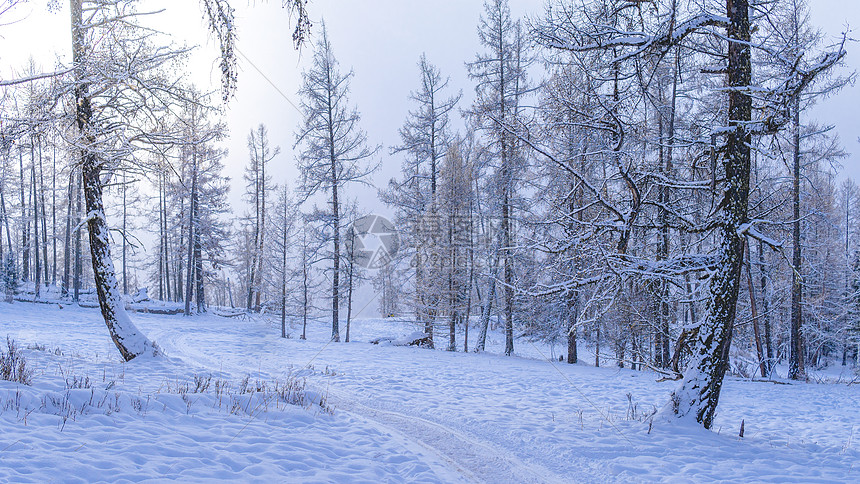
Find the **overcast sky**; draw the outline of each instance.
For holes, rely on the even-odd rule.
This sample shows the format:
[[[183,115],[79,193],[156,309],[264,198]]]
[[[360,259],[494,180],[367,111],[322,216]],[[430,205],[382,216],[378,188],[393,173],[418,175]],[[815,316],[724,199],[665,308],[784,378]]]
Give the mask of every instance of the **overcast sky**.
[[[389,147],[398,143],[397,131],[411,107],[406,97],[418,85],[417,60],[422,52],[450,78],[451,94],[463,89],[462,107],[469,106],[474,90],[466,75],[464,62],[473,59],[479,47],[475,28],[483,6],[481,0],[443,0],[429,1],[377,0],[371,1],[311,0],[309,8],[317,26],[324,17],[335,53],[343,69],[355,69],[351,97],[364,118],[362,124],[372,145],[381,144],[382,169],[374,176],[377,186],[384,186],[389,178],[398,174],[400,159],[388,155]],[[310,46],[300,53],[292,49],[290,19],[280,7],[280,0],[249,2],[236,0],[241,74],[237,95],[230,103],[226,116],[231,136],[227,143],[230,153],[225,169],[233,181],[232,201],[237,215],[241,215],[242,170],[247,160],[246,137],[251,128],[261,122],[267,125],[273,142],[283,149],[275,163],[274,176],[277,183],[297,178],[292,146],[299,115],[295,108],[301,71],[311,60]],[[16,23],[0,27],[0,78],[10,78],[31,54],[48,70],[56,56],[67,57],[69,41],[67,2],[60,2],[62,11],[49,13],[46,8],[47,0],[35,0],[2,20],[21,19]],[[145,0],[140,8],[166,8],[157,21],[160,28],[176,37],[177,41],[201,46],[188,64],[189,75],[196,83],[217,90],[219,82],[215,48],[206,32],[197,0]],[[811,115],[822,123],[835,125],[847,152],[859,152],[857,113],[860,108],[860,88],[852,86],[816,107]],[[813,21],[829,39],[836,39],[848,25],[860,25],[860,0],[810,0]],[[510,0],[513,15],[539,15],[544,0]],[[860,43],[849,44],[845,71],[860,68]],[[846,174],[860,179],[857,155],[844,162]],[[371,201],[372,193],[363,193],[361,199]],[[367,207],[387,213],[384,207]]]

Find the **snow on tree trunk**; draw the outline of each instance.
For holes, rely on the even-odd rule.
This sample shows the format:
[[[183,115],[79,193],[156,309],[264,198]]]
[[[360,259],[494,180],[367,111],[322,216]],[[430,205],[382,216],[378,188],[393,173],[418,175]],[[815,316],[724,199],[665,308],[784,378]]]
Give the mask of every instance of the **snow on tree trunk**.
[[[82,68],[85,58],[83,41],[82,10],[81,0],[71,0],[71,14],[73,53],[77,83],[75,87],[76,113],[76,122],[81,138],[81,166],[93,271],[100,308],[111,337],[123,358],[127,361],[147,353],[154,353],[155,347],[135,326],[126,313],[121,297],[109,246],[109,230],[104,210],[102,193],[101,167],[98,156],[88,148],[96,142],[90,122],[93,114],[88,92],[88,84],[83,81]]]
[[[729,365],[729,355],[743,263],[744,241],[741,227],[747,220],[751,160],[750,153],[751,137],[747,126],[751,119],[752,101],[750,95],[739,90],[751,84],[750,28],[748,0],[727,0],[727,11],[730,20],[727,33],[730,40],[728,48],[728,86],[735,89],[729,92],[728,132],[723,156],[726,184],[722,206],[718,268],[710,282],[708,310],[696,334],[691,360],[680,385],[672,394],[670,404],[672,413],[679,418],[694,418],[706,428],[711,427],[718,402],[724,375]]]
[[[793,241],[791,291],[790,341],[789,378],[796,380],[805,380],[803,329],[803,295],[802,266],[803,258],[802,251],[800,207],[801,203],[800,187],[801,183],[800,122],[800,96],[796,95],[793,101],[792,112],[793,157],[792,180],[792,200],[793,210],[792,237]]]
[[[87,218],[93,270],[100,308],[111,337],[124,359],[129,361],[138,356],[148,353],[154,353],[155,347],[137,328],[128,317],[122,301],[109,246],[109,231],[102,202],[102,188],[99,169],[95,155],[88,153],[83,154],[84,187],[87,210]]]

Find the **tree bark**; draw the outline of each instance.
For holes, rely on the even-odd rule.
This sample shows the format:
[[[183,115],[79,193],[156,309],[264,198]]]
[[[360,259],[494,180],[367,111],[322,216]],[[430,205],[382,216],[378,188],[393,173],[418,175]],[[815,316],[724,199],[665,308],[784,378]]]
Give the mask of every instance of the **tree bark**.
[[[80,299],[81,281],[83,271],[81,229],[82,196],[83,174],[79,171],[76,178],[75,191],[76,200],[75,207],[75,243],[73,283],[73,301],[77,303]]]
[[[773,373],[774,355],[772,345],[771,327],[769,309],[770,300],[768,279],[769,279],[765,264],[764,247],[764,242],[760,241],[758,250],[761,278],[762,304],[762,313],[764,320],[764,339],[766,355],[766,363],[767,375],[769,376]]]
[[[754,333],[754,337],[757,353],[757,357],[762,378],[767,378],[767,373],[766,365],[760,332],[759,321],[759,315],[757,309],[757,301],[751,268],[750,257],[750,250],[749,241],[747,240],[745,246],[745,259],[746,276],[748,284],[751,314]]]
[[[488,277],[488,285],[486,302],[483,306],[483,311],[481,317],[480,330],[475,349],[476,352],[481,352],[485,350],[486,341],[491,315],[496,294],[496,285],[497,269],[500,255],[497,250],[495,256],[491,269],[491,273]]]
[[[728,47],[728,127],[723,155],[726,183],[721,212],[719,263],[718,269],[711,279],[707,316],[699,327],[691,361],[680,385],[671,395],[671,409],[676,417],[692,417],[706,428],[711,428],[724,376],[729,364],[729,355],[743,263],[743,236],[740,232],[741,226],[748,222],[748,205],[751,158],[750,154],[751,136],[746,126],[751,121],[752,99],[744,90],[751,82],[751,62],[749,8],[749,0],[726,0],[726,10],[729,20],[727,31]]]
[[[29,222],[25,192],[25,180],[23,160],[23,154],[20,146],[18,151],[19,159],[20,195],[22,220],[24,221],[21,235],[22,241],[22,264],[21,279],[24,283],[29,281],[30,265]]]
[[[49,274],[50,268],[48,256],[47,221],[47,215],[45,199],[45,191],[42,146],[40,142],[38,146],[39,157],[39,204],[41,208],[41,217],[40,217],[42,232],[42,240],[43,276],[42,281],[47,288],[49,282]]]
[[[188,243],[186,275],[185,306],[185,316],[191,316],[191,303],[194,286],[192,277],[194,272],[195,263],[194,258],[194,251],[196,232],[196,202],[198,186],[197,161],[197,147],[192,144],[191,149],[191,172],[192,180],[189,206],[188,227]],[[196,139],[192,132],[192,143]],[[192,113],[192,125],[194,122],[194,116]]]
[[[125,312],[122,302],[110,252],[109,239],[109,229],[106,219],[102,199],[101,167],[96,153],[90,150],[96,141],[91,122],[93,113],[88,91],[88,84],[84,81],[83,66],[86,61],[82,20],[82,9],[81,0],[70,0],[73,52],[76,84],[75,88],[76,122],[83,146],[81,150],[81,165],[87,212],[87,221],[94,277],[101,312],[112,339],[123,358],[127,361],[154,349],[152,343],[138,331]]]
[[[39,209],[37,189],[35,163],[35,159],[33,159],[33,146],[31,143],[31,203],[33,207],[34,237],[34,251],[35,273],[35,279],[34,281],[35,295],[36,300],[40,297],[40,288],[42,280],[41,267],[41,263],[39,251]]]
[[[287,223],[288,211],[286,195],[286,186],[284,189],[284,208],[283,217],[284,215],[282,230],[281,234],[282,240],[281,283],[281,337],[286,339],[286,295],[287,263],[288,241],[288,232]]]
[[[57,174],[56,160],[57,158],[56,139],[54,139],[52,169],[52,252],[52,271],[51,284],[56,286],[57,282],[58,263],[57,248],[57,232],[57,204],[56,200],[57,186],[56,180]]]
[[[802,324],[802,252],[800,206],[801,157],[800,150],[800,105],[799,96],[795,96],[793,104],[793,116],[792,120],[793,138],[793,186],[792,190],[793,212],[792,236],[793,240],[791,310],[790,339],[790,355],[788,377],[793,380],[802,380],[806,379],[804,360],[804,348]]]
[[[128,294],[127,254],[127,242],[126,238],[127,224],[127,178],[125,173],[123,173],[122,190],[122,250],[122,267],[123,289],[123,294]]]

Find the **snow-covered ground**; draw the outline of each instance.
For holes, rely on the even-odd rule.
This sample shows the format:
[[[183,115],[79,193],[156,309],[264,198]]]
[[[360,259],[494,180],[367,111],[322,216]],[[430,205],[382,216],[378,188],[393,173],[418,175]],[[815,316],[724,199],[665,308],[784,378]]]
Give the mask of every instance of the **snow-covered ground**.
[[[860,384],[780,384],[727,379],[713,431],[657,420],[652,427],[643,417],[665,402],[674,382],[657,382],[653,373],[550,362],[550,347],[517,340],[518,357],[500,357],[502,335],[492,334],[488,353],[480,354],[367,344],[372,337],[405,335],[415,329],[402,322],[377,319],[357,320],[352,327],[352,343],[328,343],[329,328],[323,323],[312,324],[307,341],[299,340],[300,327],[290,329],[292,339],[279,339],[280,329],[269,320],[132,314],[135,324],[162,347],[166,356],[121,363],[96,309],[0,302],[0,336],[16,339],[35,371],[31,387],[0,381],[0,482],[80,482],[161,479],[192,481],[216,479],[269,482],[591,482],[681,481],[858,482],[860,471]],[[308,393],[299,405],[288,404],[273,388],[307,380]],[[195,384],[212,376],[209,389],[194,393]],[[246,387],[264,383],[269,390],[256,393],[241,390]],[[737,437],[743,419],[746,437]]]

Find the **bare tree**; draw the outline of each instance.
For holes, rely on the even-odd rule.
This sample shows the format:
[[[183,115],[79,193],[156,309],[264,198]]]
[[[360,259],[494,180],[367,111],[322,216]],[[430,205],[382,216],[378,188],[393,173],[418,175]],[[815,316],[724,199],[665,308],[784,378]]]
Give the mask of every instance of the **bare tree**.
[[[471,112],[479,126],[487,132],[490,140],[489,144],[498,165],[494,180],[500,217],[501,245],[497,248],[501,251],[504,297],[505,333],[506,337],[505,354],[510,355],[514,351],[513,334],[514,292],[514,204],[516,180],[524,163],[524,153],[515,133],[522,133],[525,119],[522,113],[522,99],[528,92],[527,69],[531,61],[521,23],[512,19],[507,0],[487,0],[484,4],[484,13],[480,18],[478,31],[481,44],[487,51],[468,64],[470,77],[477,82],[476,89],[477,98]]]
[[[543,27],[537,31],[542,43],[549,47],[577,52],[612,51],[610,65],[616,65],[630,59],[660,58],[688,40],[692,34],[709,33],[716,29],[725,29],[725,50],[710,50],[708,55],[727,59],[725,84],[727,100],[721,123],[711,126],[713,137],[725,140],[721,144],[711,143],[713,156],[721,160],[722,200],[717,204],[719,216],[709,224],[717,229],[716,269],[711,278],[706,316],[696,327],[691,359],[680,385],[673,394],[667,411],[678,417],[690,416],[707,428],[712,424],[724,374],[727,370],[743,264],[744,237],[759,236],[748,215],[752,138],[779,130],[789,119],[786,109],[791,99],[809,85],[817,75],[834,65],[845,53],[840,47],[811,63],[802,63],[800,57],[791,62],[760,42],[753,42],[750,27],[750,3],[746,0],[731,0],[723,11],[712,11],[692,5],[683,10],[674,2],[666,2],[665,9],[654,9],[648,19],[641,15],[635,32],[597,27],[587,20],[587,13],[567,8],[551,11]],[[757,117],[753,118],[752,56],[754,48],[756,52],[786,66],[786,71],[762,89],[756,87]],[[637,2],[617,1],[618,12],[635,7]],[[715,181],[717,165],[712,162],[713,176]]]
[[[254,211],[253,215],[249,216],[250,229],[253,236],[250,260],[248,288],[246,307],[249,311],[253,308],[259,310],[261,302],[262,286],[266,266],[265,261],[265,250],[266,244],[265,235],[268,228],[267,223],[266,203],[268,193],[273,189],[270,185],[271,176],[266,173],[267,166],[280,152],[280,147],[271,148],[266,127],[261,123],[256,130],[252,130],[248,137],[248,147],[250,155],[250,163],[246,168],[245,176],[247,201],[252,204]]]
[[[341,74],[324,24],[315,48],[312,67],[303,73],[303,85],[300,92],[302,98],[301,107],[304,119],[297,133],[296,146],[302,146],[299,161],[302,178],[298,187],[300,201],[304,202],[318,193],[325,193],[329,196],[327,209],[317,209],[315,218],[322,222],[331,245],[330,259],[332,263],[331,278],[332,341],[340,341],[339,320],[341,261],[342,200],[344,188],[350,183],[363,182],[376,166],[368,166],[367,160],[374,156],[379,148],[369,149],[366,143],[366,134],[359,127],[360,117],[357,110],[349,106],[348,93],[352,72]]]

